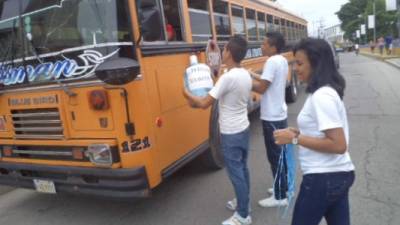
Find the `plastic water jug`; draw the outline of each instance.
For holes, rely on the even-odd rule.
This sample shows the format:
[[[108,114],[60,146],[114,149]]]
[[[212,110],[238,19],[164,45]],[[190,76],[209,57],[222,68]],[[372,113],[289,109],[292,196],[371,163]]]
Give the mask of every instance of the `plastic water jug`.
[[[195,55],[191,55],[193,56],[190,56],[190,66],[186,69],[184,78],[186,87],[193,95],[197,96],[202,97],[206,96],[213,86],[213,81],[211,76],[211,72],[210,68],[206,64],[198,63],[198,59]]]

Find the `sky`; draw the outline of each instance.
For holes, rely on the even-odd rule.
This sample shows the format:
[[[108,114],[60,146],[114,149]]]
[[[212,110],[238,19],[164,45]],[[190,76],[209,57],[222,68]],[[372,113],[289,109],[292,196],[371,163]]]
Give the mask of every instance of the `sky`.
[[[335,12],[339,11],[342,5],[348,2],[350,0],[276,0],[284,8],[296,13],[304,18],[308,21],[308,26],[309,34],[315,36],[317,35],[317,27],[321,20],[324,27],[327,27],[335,25],[340,24],[340,21],[336,15]]]

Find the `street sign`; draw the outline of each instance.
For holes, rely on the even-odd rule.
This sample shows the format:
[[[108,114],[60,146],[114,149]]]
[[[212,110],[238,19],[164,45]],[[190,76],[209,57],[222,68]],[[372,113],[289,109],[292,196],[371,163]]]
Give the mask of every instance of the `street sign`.
[[[396,0],[386,0],[386,11],[392,11],[397,10],[397,4]]]
[[[360,30],[357,30],[356,33],[356,37],[359,38],[360,38]]]
[[[361,35],[365,35],[366,33],[366,26],[367,25],[363,24],[360,26],[361,34]]]
[[[368,29],[372,29],[375,28],[375,15],[368,15]]]

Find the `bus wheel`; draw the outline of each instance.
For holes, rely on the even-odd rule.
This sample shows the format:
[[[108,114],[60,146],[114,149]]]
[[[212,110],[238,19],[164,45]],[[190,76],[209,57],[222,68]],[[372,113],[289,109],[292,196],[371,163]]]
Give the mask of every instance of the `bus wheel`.
[[[224,162],[222,152],[221,140],[218,120],[219,116],[218,109],[218,104],[219,103],[215,102],[212,107],[211,110],[209,134],[209,142],[210,146],[200,157],[201,160],[204,165],[209,168],[215,170],[222,169],[224,166]]]
[[[298,88],[297,75],[293,72],[292,78],[290,82],[290,84],[286,89],[286,95],[285,93],[286,98],[286,102],[290,103],[294,103],[297,99],[298,92]]]

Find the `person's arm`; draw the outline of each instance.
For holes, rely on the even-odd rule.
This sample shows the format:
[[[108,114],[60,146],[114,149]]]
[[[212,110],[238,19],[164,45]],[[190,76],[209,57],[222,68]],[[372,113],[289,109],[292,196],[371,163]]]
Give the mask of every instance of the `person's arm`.
[[[208,95],[204,97],[200,97],[192,95],[186,88],[184,88],[183,93],[184,96],[188,101],[191,107],[198,108],[206,109],[210,106],[212,105],[215,100],[213,97],[208,94]]]
[[[270,81],[259,79],[261,80],[255,80],[255,78],[252,82],[252,91],[253,91],[260,94],[264,94],[267,90],[271,83],[272,82],[268,82]]]
[[[255,72],[250,69],[248,71],[253,79],[252,82],[252,91],[256,92],[260,94],[262,94],[267,90],[271,83],[271,82],[262,79],[260,74],[255,73]]]
[[[277,144],[285,144],[292,143],[293,138],[298,137],[298,144],[310,149],[312,149],[319,152],[337,154],[344,154],[347,149],[347,144],[343,127],[344,127],[339,108],[340,106],[340,99],[333,89],[325,89],[315,92],[311,98],[312,110],[312,114],[318,125],[318,130],[324,133],[326,137],[312,137],[301,134],[297,130],[293,128],[275,131],[274,134],[275,140]]]
[[[293,138],[297,136],[298,140],[298,144],[307,148],[323,153],[340,154],[344,154],[347,149],[347,145],[343,128],[336,128],[323,131],[325,134],[325,138],[317,138],[304,135],[295,132],[296,128],[287,128],[289,129],[278,130],[274,132],[275,143],[279,145],[288,144],[292,143]]]
[[[261,81],[262,79],[261,80],[261,75],[255,72],[251,69],[248,69],[248,71],[250,75],[253,79],[257,81]]]
[[[262,94],[264,94],[267,90],[273,81],[274,79],[274,73],[276,69],[276,63],[271,59],[272,60],[267,60],[266,64],[264,66],[262,75],[257,74],[250,70],[251,71],[249,71],[252,77],[254,78],[252,82],[252,90],[257,93]]]

